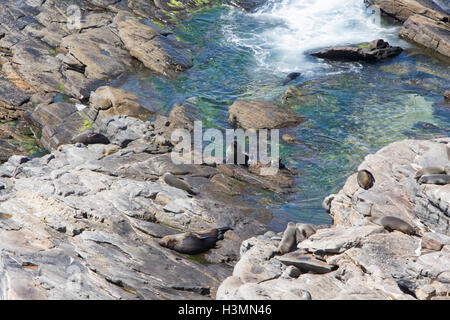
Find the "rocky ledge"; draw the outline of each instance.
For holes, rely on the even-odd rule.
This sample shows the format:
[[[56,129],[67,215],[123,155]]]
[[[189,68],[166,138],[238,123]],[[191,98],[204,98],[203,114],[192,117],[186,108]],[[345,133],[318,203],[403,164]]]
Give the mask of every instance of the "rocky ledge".
[[[173,146],[170,139],[172,130],[182,128],[192,131],[194,116],[191,105],[176,105],[167,117],[160,117],[151,123],[128,116],[114,115],[116,110],[138,110],[139,106],[130,95],[104,86],[91,95],[92,105],[85,114],[95,115],[96,141],[86,139],[88,130],[70,141],[58,143],[57,149],[44,157],[31,159],[23,156],[12,156],[0,168],[0,298],[15,299],[200,299],[213,297],[221,281],[231,274],[232,266],[239,256],[239,245],[245,239],[264,232],[271,217],[270,212],[251,200],[252,194],[260,196],[266,190],[282,193],[288,192],[292,181],[288,173],[265,177],[253,172],[252,168],[230,164],[207,165],[173,164],[169,153]],[[219,227],[227,231],[211,250],[195,256],[182,254],[160,245],[159,240],[164,236]],[[179,186],[166,179],[167,174],[184,179],[183,186]],[[182,187],[187,183],[195,192]]]
[[[450,299],[450,185],[418,184],[414,177],[419,167],[449,166],[449,138],[427,141],[407,140],[394,143],[380,150],[376,154],[368,155],[358,169],[370,171],[375,179],[373,187],[366,190],[358,186],[356,173],[350,176],[341,191],[326,198],[323,204],[335,221],[331,228],[320,228],[312,235],[301,237],[293,251],[281,255],[279,247],[283,235],[271,232],[243,241],[240,251],[241,257],[234,269],[233,275],[225,280],[218,289],[217,298],[224,299]],[[371,222],[370,217],[394,216],[406,222],[417,231],[412,235],[396,231],[390,232],[381,226]]]
[[[450,8],[447,0],[364,0],[369,5],[377,7],[384,13],[402,22],[403,26],[400,32],[400,36],[408,40],[412,41],[450,58]]]

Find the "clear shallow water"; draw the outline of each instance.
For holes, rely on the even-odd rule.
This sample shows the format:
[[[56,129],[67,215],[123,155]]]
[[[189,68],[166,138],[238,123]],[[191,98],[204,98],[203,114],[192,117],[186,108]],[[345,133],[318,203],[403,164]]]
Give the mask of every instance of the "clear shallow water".
[[[231,7],[214,8],[200,12],[190,21],[177,26],[175,33],[194,50],[194,67],[175,79],[168,79],[140,69],[116,81],[114,85],[137,94],[148,108],[165,112],[176,102],[187,100],[197,105],[205,127],[230,128],[227,120],[228,108],[236,99],[277,99],[288,87],[280,84],[288,72],[301,71],[302,77],[289,85],[300,84],[302,89],[314,93],[301,103],[291,106],[297,112],[309,120],[297,127],[285,131],[297,138],[300,143],[293,145],[282,144],[280,152],[283,159],[303,173],[295,179],[295,193],[262,205],[272,210],[274,217],[268,227],[280,231],[289,220],[320,224],[331,223],[331,219],[321,207],[322,198],[342,187],[348,175],[354,172],[365,156],[392,142],[407,138],[427,138],[449,134],[450,109],[443,106],[443,93],[448,87],[450,76],[449,63],[421,54],[420,50],[397,37],[399,27],[383,20],[378,24],[370,10],[366,10],[362,2],[351,0],[286,0],[282,1],[269,1],[268,5],[255,13],[247,13]],[[407,50],[400,55],[385,62],[374,64],[328,62],[311,57],[304,52],[330,45],[339,45],[370,41],[380,37]],[[424,126],[423,122],[432,124],[437,127]]]

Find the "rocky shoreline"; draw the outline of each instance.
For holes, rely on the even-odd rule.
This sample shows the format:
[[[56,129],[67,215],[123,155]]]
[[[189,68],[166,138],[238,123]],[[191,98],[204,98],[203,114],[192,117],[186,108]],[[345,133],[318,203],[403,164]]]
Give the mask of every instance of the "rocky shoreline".
[[[432,51],[450,58],[450,15],[450,9],[446,1],[432,0],[363,0],[369,5],[380,9],[382,13],[392,17],[404,24],[400,32],[400,36],[407,40],[414,42]]]
[[[365,190],[358,186],[355,173],[349,177],[342,190],[324,199],[324,205],[334,220],[333,227],[319,229],[309,238],[299,242],[295,251],[280,256],[278,249],[282,234],[276,234],[270,231],[263,235],[251,238],[242,243],[240,251],[241,256],[233,271],[233,275],[227,278],[218,289],[217,299],[305,299],[305,291],[309,299],[433,299],[450,299],[450,228],[449,223],[450,185],[417,184],[414,178],[416,164],[424,167],[450,164],[447,154],[450,138],[443,138],[429,141],[405,140],[391,144],[372,155],[368,155],[358,169],[367,169],[374,175],[376,182],[373,188]],[[418,230],[418,235],[408,235],[398,231],[389,232],[382,227],[370,222],[369,217],[378,217],[394,216],[402,219]]]
[[[260,176],[259,168],[234,165],[174,165],[169,156],[174,144],[170,138],[173,130],[183,128],[191,132],[198,113],[195,105],[185,103],[174,105],[169,114],[147,122],[154,113],[143,106],[136,95],[109,86],[110,81],[124,74],[135,65],[144,66],[156,74],[173,77],[193,66],[192,50],[172,33],[171,25],[202,8],[217,5],[223,2],[180,0],[175,2],[132,0],[126,2],[115,0],[32,0],[18,6],[15,0],[0,3],[0,121],[0,266],[0,299],[260,299],[303,299],[307,290],[313,299],[348,298],[435,298],[449,295],[449,189],[445,186],[414,186],[412,163],[422,166],[443,164],[432,159],[444,159],[441,150],[449,141],[401,141],[367,158],[361,166],[370,168],[378,180],[375,188],[363,193],[355,184],[355,176],[351,176],[341,192],[326,199],[325,204],[336,225],[319,231],[299,246],[309,260],[300,267],[285,265],[287,260],[299,258],[274,256],[280,236],[266,230],[272,214],[251,197],[269,192],[279,194],[289,193],[292,186],[292,172],[282,170],[277,176]],[[293,111],[271,102],[257,101],[235,101],[229,112],[229,121],[244,128],[282,128],[297,125],[305,120]],[[163,236],[224,226],[232,227],[214,249],[200,255],[180,254],[158,243]],[[366,224],[366,215],[399,215],[425,232],[422,238],[386,232],[381,228]],[[438,39],[439,45],[433,47],[417,37],[414,27],[423,17],[418,13],[405,20],[404,36],[445,55],[448,51],[448,38]],[[72,143],[73,137],[88,130],[99,132],[109,140],[109,144]],[[182,178],[196,190],[195,196],[165,183],[163,177],[166,172]],[[71,29],[67,23],[71,5],[76,5],[82,16],[82,27]],[[31,157],[29,143],[32,135],[49,154],[42,157]],[[225,2],[250,11],[265,1],[234,1]],[[442,12],[425,16],[441,29]],[[283,104],[295,95],[290,88],[281,98]],[[18,126],[7,126],[7,121],[20,121]],[[253,117],[256,108],[261,116]]]

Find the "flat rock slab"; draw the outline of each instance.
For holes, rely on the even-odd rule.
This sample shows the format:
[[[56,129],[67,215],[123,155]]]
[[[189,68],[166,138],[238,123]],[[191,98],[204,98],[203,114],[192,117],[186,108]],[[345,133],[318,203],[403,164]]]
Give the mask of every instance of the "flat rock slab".
[[[305,118],[298,115],[293,111],[291,110],[271,102],[261,101],[236,101],[229,109],[229,114],[228,121],[245,129],[276,129],[295,126],[306,120]]]
[[[400,32],[400,36],[404,38],[415,42],[422,45],[450,58],[450,29],[449,22],[437,21],[431,19],[420,15],[413,15],[404,24]]]
[[[319,230],[308,239],[298,244],[298,249],[305,249],[310,252],[314,252],[318,251],[324,253],[334,254],[343,252],[350,248],[358,246],[366,237],[372,234],[379,233],[384,231],[383,227],[369,225],[371,226],[351,227],[347,228],[339,227]]]
[[[282,256],[279,256],[278,259],[284,264],[288,266],[295,266],[303,272],[307,273],[308,272],[312,272],[316,273],[321,274],[327,273],[333,271],[334,266],[330,265],[325,262],[321,261],[317,259],[311,255],[304,254],[302,250],[296,250],[298,251],[291,252]]]
[[[379,40],[375,40],[369,43],[366,43],[349,46],[326,48],[318,52],[312,52],[311,55],[321,58],[336,60],[343,60],[362,61],[375,62],[383,60],[388,58],[393,57],[399,54],[403,51],[401,47],[395,47],[391,46],[386,42],[380,39]]]

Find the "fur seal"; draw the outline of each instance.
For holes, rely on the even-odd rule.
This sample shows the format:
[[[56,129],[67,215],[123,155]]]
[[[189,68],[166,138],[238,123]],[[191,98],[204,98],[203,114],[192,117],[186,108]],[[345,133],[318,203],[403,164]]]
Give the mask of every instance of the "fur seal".
[[[189,183],[175,176],[168,172],[163,175],[163,178],[164,182],[170,186],[183,190],[187,192],[192,195],[197,195],[198,193],[193,190]]]
[[[447,169],[441,166],[437,166],[435,167],[425,167],[417,171],[414,177],[417,180],[421,178],[422,176],[426,175],[441,174],[445,174]]]
[[[282,255],[287,253],[295,249],[296,241],[296,226],[293,222],[289,222],[283,234],[283,236],[278,248],[279,251]]]
[[[296,242],[297,244],[306,239],[307,239],[316,232],[318,228],[316,226],[309,224],[297,223],[296,226]]]
[[[370,189],[374,184],[375,183],[375,179],[371,173],[367,170],[362,170],[358,171],[357,179],[358,185],[362,188],[366,190]]]
[[[93,130],[88,130],[86,131],[73,137],[71,141],[71,143],[75,144],[76,143],[81,143],[85,145],[94,144],[110,144],[110,142],[108,138],[102,134],[94,132]]]
[[[229,164],[234,164],[248,166],[249,164],[249,156],[244,152],[243,152],[241,147],[239,143],[235,140],[228,146],[228,147],[226,151],[226,163]],[[238,158],[240,154],[242,159]]]
[[[446,174],[432,174],[430,175],[423,175],[418,181],[419,184],[428,184],[443,185],[450,184],[450,175]]]
[[[291,81],[296,79],[297,78],[302,74],[298,72],[291,72],[293,73],[289,73],[283,81],[282,85],[284,86],[285,85]]]
[[[181,253],[193,255],[202,253],[214,247],[218,240],[223,240],[225,232],[233,229],[230,227],[223,227],[219,228],[215,228],[201,231],[197,232],[189,232],[173,235],[169,235],[165,236],[159,240],[159,245],[173,250]]]
[[[413,227],[402,219],[392,216],[385,216],[381,217],[373,217],[369,218],[370,221],[383,227],[390,232],[396,230],[404,233],[410,235],[416,235],[416,233]]]

